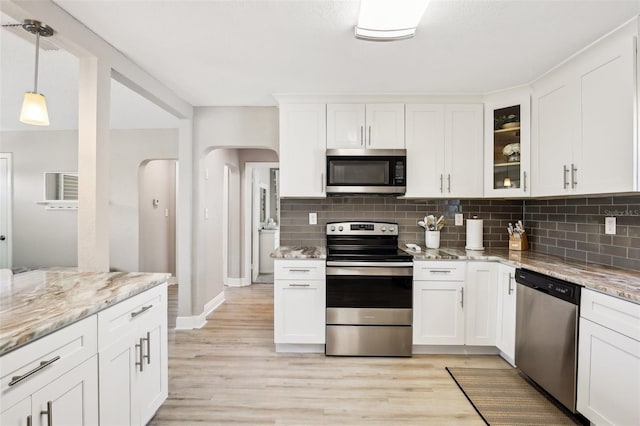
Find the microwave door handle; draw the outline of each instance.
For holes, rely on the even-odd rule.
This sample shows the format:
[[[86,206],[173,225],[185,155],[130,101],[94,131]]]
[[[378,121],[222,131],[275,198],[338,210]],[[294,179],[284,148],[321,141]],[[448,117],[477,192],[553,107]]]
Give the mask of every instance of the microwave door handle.
[[[362,124],[360,127],[360,143],[362,147],[364,144],[364,127]]]
[[[368,140],[369,138],[368,142],[370,148],[371,146],[371,141],[372,127],[371,124],[368,128]]]

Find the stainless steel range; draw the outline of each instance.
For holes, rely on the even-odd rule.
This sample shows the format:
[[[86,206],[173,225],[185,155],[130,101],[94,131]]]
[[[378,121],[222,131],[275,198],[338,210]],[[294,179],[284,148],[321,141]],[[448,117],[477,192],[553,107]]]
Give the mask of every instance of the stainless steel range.
[[[327,266],[326,271],[326,354],[342,356],[412,356],[412,295],[413,269],[412,256],[398,249],[398,227],[397,223],[360,221],[356,222],[329,222],[326,227]]]

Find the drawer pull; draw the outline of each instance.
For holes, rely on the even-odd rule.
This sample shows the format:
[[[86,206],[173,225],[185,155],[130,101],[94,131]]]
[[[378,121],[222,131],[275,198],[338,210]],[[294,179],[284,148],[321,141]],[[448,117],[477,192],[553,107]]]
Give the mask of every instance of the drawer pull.
[[[19,376],[14,376],[10,382],[9,382],[8,386],[12,386],[27,378],[45,368],[60,359],[60,356],[57,356],[48,361],[41,361],[39,366],[36,367],[23,375]]]
[[[298,268],[294,269],[295,268],[290,268],[289,271],[292,272],[310,272],[310,269],[307,268],[303,269]]]
[[[513,274],[509,273],[508,290],[508,295],[511,295],[514,289],[513,289],[511,284],[513,280],[514,277]]]
[[[289,287],[310,287],[310,284],[289,284]]]
[[[47,401],[47,410],[45,411],[41,411],[41,415],[47,415],[47,426],[53,426],[53,417],[52,413],[53,409],[53,403],[50,399],[50,401]]]
[[[134,318],[148,310],[152,308],[154,306],[152,305],[142,307],[139,311],[133,312],[131,314],[131,318]]]
[[[452,270],[438,269],[428,269],[430,273],[440,273],[447,274],[452,272]]]

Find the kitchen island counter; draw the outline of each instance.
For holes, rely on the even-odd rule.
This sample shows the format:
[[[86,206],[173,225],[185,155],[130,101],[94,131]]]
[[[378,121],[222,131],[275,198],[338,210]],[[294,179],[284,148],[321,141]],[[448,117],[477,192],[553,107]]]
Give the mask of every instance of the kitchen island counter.
[[[481,251],[476,251],[452,248],[428,249],[417,252],[402,248],[407,252],[413,255],[415,261],[426,260],[457,260],[496,261],[519,268],[523,268],[583,286],[604,293],[640,304],[640,272],[573,260],[545,254],[528,251],[510,251],[506,249],[489,249]]]
[[[84,272],[71,268],[47,268],[14,275],[0,280],[0,356],[44,336],[167,281],[170,275],[162,273]]]

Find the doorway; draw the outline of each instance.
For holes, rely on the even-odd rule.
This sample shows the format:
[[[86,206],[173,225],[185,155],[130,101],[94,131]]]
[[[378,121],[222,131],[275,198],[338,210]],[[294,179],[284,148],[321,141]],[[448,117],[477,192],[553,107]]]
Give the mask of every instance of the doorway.
[[[251,165],[250,175],[251,191],[251,283],[273,284],[274,267],[274,260],[270,255],[279,245],[280,221],[279,190],[279,163],[255,163]]]
[[[12,185],[11,181],[12,175],[12,153],[0,153],[0,269],[10,269],[12,266],[12,237],[11,233],[12,225],[12,220],[11,216],[12,208]]]
[[[139,180],[139,267],[141,272],[167,272],[176,277],[176,190],[177,160],[152,160],[144,162],[140,167]]]

